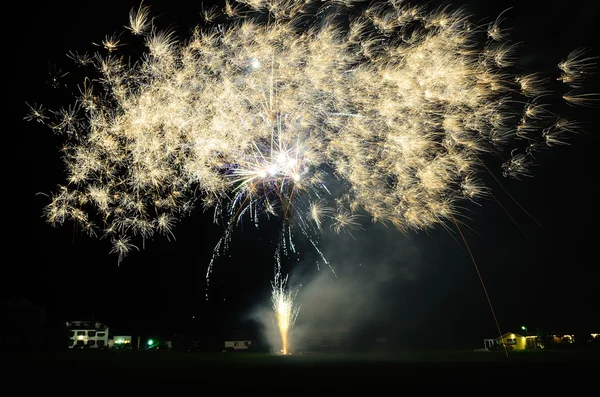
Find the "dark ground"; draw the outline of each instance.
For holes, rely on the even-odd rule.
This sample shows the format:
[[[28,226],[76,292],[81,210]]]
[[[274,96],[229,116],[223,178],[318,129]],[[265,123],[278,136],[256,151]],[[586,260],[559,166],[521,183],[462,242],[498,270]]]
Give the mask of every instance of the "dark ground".
[[[390,354],[322,354],[285,356],[262,353],[189,353],[170,351],[72,351],[57,353],[23,353],[3,355],[3,368],[9,369],[8,381],[20,384],[20,390],[33,389],[40,391],[65,390],[75,387],[90,391],[135,389],[139,391],[182,390],[201,393],[205,391],[258,391],[262,394],[292,394],[296,391],[309,392],[375,392],[392,391],[401,393],[403,387],[414,385],[483,385],[482,391],[490,392],[499,388],[537,390],[551,390],[568,386],[570,391],[583,390],[594,384],[599,373],[600,350],[513,352],[507,357],[504,352],[409,352]]]

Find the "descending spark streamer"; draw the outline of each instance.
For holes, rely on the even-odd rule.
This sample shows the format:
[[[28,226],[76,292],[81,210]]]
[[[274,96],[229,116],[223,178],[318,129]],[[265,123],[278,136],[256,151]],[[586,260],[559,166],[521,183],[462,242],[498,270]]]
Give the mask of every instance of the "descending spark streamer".
[[[222,14],[215,9],[204,10],[205,27],[197,27],[189,39],[179,43],[172,32],[156,30],[147,5],[130,11],[128,33],[142,38],[147,50],[136,64],[127,63],[121,53],[125,47],[114,35],[101,41],[106,53],[69,52],[69,58],[100,77],[84,78],[75,104],[52,111],[33,103],[26,119],[48,124],[52,130],[68,137],[63,149],[68,181],[54,193],[44,212],[48,222],[55,226],[71,219],[91,235],[110,238],[119,260],[158,233],[174,239],[173,226],[192,210],[197,200],[215,211],[215,220],[226,218],[226,233],[215,248],[215,257],[228,247],[232,228],[245,218],[257,225],[262,216],[295,220],[312,242],[326,224],[335,232],[360,228],[359,213],[404,231],[427,229],[456,218],[461,201],[483,199],[489,191],[480,178],[482,157],[491,152],[505,159],[502,170],[506,177],[528,177],[535,150],[564,143],[567,135],[578,130],[578,124],[558,116],[550,107],[553,93],[571,104],[589,105],[595,98],[581,91],[586,77],[595,69],[595,59],[580,49],[571,53],[558,65],[559,77],[516,70],[516,48],[509,43],[499,19],[486,26],[473,25],[463,10],[437,9],[432,11],[395,1],[384,1],[358,10],[350,1],[240,0],[236,3],[226,2]]]
[[[272,305],[275,315],[277,327],[279,331],[282,343],[282,350],[283,354],[288,354],[290,343],[290,333],[294,325],[301,306],[296,306],[294,302],[297,294],[290,291],[286,290],[286,286],[288,277],[282,278],[279,252],[277,252],[276,257],[277,266],[274,280],[272,283]]]

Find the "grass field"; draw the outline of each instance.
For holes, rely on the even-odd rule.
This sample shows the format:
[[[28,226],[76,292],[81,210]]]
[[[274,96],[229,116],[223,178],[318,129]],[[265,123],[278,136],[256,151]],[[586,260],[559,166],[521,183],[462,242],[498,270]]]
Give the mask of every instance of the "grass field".
[[[549,386],[564,385],[579,387],[597,382],[600,357],[600,350],[578,351],[547,351],[513,352],[507,357],[504,352],[441,351],[399,352],[392,354],[349,354],[275,355],[264,353],[234,352],[222,353],[188,353],[172,351],[71,351],[56,353],[25,353],[3,354],[3,368],[10,368],[9,380],[20,383],[24,386],[45,388],[89,385],[92,389],[116,386],[133,386],[140,389],[168,388],[173,390],[189,388],[226,391],[260,390],[283,387],[290,390],[317,391],[366,391],[387,390],[390,386],[444,384],[490,385],[494,387],[525,385]]]

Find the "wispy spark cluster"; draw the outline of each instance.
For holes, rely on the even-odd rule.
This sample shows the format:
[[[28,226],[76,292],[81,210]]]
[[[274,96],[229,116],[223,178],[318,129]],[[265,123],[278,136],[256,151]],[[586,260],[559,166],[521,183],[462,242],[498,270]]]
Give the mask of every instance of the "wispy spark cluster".
[[[276,252],[276,261],[277,265],[274,280],[271,284],[272,286],[272,292],[271,299],[277,327],[282,341],[282,348],[281,350],[283,354],[288,354],[290,345],[290,333],[295,323],[300,307],[295,304],[295,299],[298,293],[293,293],[286,288],[288,276],[283,277],[281,273],[281,268],[279,255],[279,251]]]
[[[147,51],[135,65],[127,62],[119,36],[109,35],[101,43],[105,51],[94,54],[71,52],[69,57],[98,75],[83,80],[75,103],[49,113],[43,106],[31,105],[27,119],[47,123],[52,130],[69,137],[63,149],[68,182],[57,189],[44,213],[53,226],[71,219],[92,235],[110,238],[120,259],[158,232],[172,238],[175,222],[189,214],[199,198],[203,207],[215,209],[215,219],[226,216],[230,228],[245,217],[256,223],[261,215],[295,219],[306,236],[327,224],[337,232],[359,228],[358,214],[367,214],[375,222],[389,223],[404,231],[428,229],[456,216],[461,201],[482,198],[489,192],[480,177],[483,155],[492,152],[506,159],[502,169],[506,177],[528,177],[535,150],[564,143],[565,136],[577,130],[577,123],[561,118],[549,108],[552,93],[572,104],[589,104],[590,96],[580,92],[584,80],[593,70],[595,60],[579,49],[559,63],[560,77],[514,71],[516,53],[498,19],[487,26],[473,25],[463,10],[438,9],[430,11],[392,0],[359,9],[349,1],[242,0],[225,3],[224,9],[203,9],[204,27],[197,27],[189,39],[178,42],[173,32],[157,30],[145,4],[130,12],[127,32],[142,39]],[[565,94],[552,92],[553,82],[572,90]],[[227,244],[219,240],[214,255]]]

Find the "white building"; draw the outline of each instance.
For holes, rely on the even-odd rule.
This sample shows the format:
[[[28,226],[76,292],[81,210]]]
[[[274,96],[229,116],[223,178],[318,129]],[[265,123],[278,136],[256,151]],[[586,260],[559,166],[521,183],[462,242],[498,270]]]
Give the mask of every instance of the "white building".
[[[113,338],[108,340],[108,346],[112,348],[114,346],[122,348],[131,348],[132,336],[114,336]]]
[[[109,331],[107,326],[99,322],[93,321],[72,321],[66,323],[67,327],[71,334],[71,340],[72,342],[69,348],[99,348],[108,347],[109,335]]]
[[[245,350],[249,349],[252,344],[252,341],[248,340],[242,340],[238,341],[225,341],[224,344],[225,349],[234,350]]]

